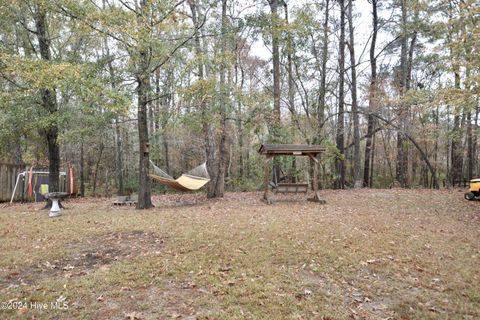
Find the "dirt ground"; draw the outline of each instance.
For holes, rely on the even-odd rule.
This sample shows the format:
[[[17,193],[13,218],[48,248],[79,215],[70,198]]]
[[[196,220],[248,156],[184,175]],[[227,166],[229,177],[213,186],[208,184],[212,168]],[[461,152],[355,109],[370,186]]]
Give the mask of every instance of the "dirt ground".
[[[480,201],[464,201],[462,191],[402,190],[345,190],[321,192],[328,204],[323,205],[305,201],[305,196],[280,196],[272,206],[260,201],[261,193],[229,193],[224,199],[212,200],[200,194],[154,196],[155,209],[140,211],[129,206],[115,207],[110,199],[76,199],[67,201],[61,217],[52,219],[40,204],[0,205],[0,319],[480,319]]]

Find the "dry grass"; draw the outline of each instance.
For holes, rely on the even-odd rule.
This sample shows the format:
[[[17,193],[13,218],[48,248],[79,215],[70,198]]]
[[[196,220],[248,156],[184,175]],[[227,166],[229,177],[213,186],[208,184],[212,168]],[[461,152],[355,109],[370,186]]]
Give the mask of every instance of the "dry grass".
[[[476,319],[480,317],[480,202],[465,202],[460,192],[417,190],[360,190],[356,191],[325,191],[326,205],[297,201],[280,201],[271,206],[263,204],[258,193],[235,193],[221,200],[206,200],[203,195],[169,195],[155,198],[156,209],[139,212],[130,207],[113,207],[107,199],[70,200],[61,218],[52,219],[35,204],[0,208],[0,302],[17,301],[28,304],[25,310],[0,310],[0,318],[71,319],[245,319],[425,319]],[[68,303],[68,310],[53,310],[49,305],[57,299]],[[32,302],[49,304],[46,310],[32,310]]]

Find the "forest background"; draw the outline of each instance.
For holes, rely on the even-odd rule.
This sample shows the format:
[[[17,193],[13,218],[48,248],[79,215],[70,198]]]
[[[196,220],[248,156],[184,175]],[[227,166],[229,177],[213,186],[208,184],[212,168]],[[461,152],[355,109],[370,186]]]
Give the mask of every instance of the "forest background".
[[[245,191],[258,189],[262,186],[263,159],[256,153],[261,143],[320,144],[327,149],[321,160],[321,188],[373,187],[382,188],[391,186],[436,188],[453,185],[472,178],[479,172],[478,141],[480,62],[480,7],[476,0],[315,0],[311,1],[163,0],[0,0],[0,160],[48,168],[52,178],[69,163],[76,167],[80,195],[106,195],[139,192],[139,208],[150,208],[152,188],[163,192],[163,187],[152,184],[148,175],[151,160],[175,177],[205,161],[212,179],[207,186],[208,197],[222,197],[226,190]],[[283,170],[297,180],[309,180],[309,163],[282,159]],[[58,189],[58,180],[51,178],[51,190]]]

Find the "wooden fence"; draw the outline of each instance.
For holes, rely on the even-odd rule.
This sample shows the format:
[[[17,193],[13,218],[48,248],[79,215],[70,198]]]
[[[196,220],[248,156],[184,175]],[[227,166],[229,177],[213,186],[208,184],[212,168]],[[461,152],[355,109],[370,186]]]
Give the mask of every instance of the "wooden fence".
[[[23,165],[17,165],[8,163],[0,162],[0,202],[5,202],[10,201],[15,185],[18,174],[25,171],[26,167]],[[15,195],[14,200],[21,200],[21,191],[18,189]]]

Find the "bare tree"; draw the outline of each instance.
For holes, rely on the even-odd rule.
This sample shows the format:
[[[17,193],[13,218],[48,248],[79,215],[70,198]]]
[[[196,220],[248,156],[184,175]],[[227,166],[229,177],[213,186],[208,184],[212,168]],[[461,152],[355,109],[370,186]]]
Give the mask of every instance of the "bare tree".
[[[344,86],[345,80],[345,21],[346,11],[345,0],[338,0],[340,7],[340,28],[339,51],[339,76],[338,99],[338,114],[337,123],[336,144],[340,157],[337,157],[336,162],[336,169],[338,176],[336,183],[336,187],[342,189],[345,187],[345,171],[344,148],[344,128],[345,124],[344,117],[345,95],[345,90]]]
[[[371,73],[369,91],[369,100],[367,126],[367,134],[365,152],[363,182],[365,187],[372,187],[372,182],[370,169],[372,160],[372,149],[373,145],[372,142],[374,134],[374,121],[375,119],[372,114],[375,110],[376,106],[377,68],[377,60],[375,51],[378,28],[377,0],[371,0],[372,6],[372,39],[370,45],[370,63]]]
[[[357,96],[357,79],[356,68],[354,32],[353,17],[353,1],[349,0],[348,5],[348,11],[349,35],[349,42],[348,44],[350,56],[351,84],[352,111],[353,123],[354,156],[353,157],[353,171],[354,185],[356,189],[362,187],[361,170],[360,143],[360,137],[359,120]]]
[[[407,140],[405,136],[407,128],[407,123],[409,115],[408,106],[406,106],[404,102],[401,102],[398,111],[398,117],[400,124],[397,134],[397,149],[396,172],[396,179],[401,187],[408,187],[408,181],[407,176],[408,168],[408,161]],[[401,27],[400,34],[401,48],[400,59],[399,82],[400,97],[402,98],[405,94],[407,90],[408,74],[408,42],[407,21],[408,15],[407,0],[400,0],[401,10]]]

